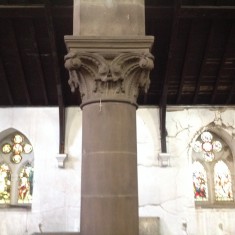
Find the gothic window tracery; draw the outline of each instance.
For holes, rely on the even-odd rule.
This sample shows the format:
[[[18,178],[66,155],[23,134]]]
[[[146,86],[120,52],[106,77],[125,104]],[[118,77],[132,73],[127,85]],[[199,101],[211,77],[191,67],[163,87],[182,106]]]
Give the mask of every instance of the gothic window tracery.
[[[194,200],[196,206],[204,207],[215,207],[213,206],[225,207],[229,204],[234,202],[233,182],[231,174],[233,170],[233,159],[232,152],[227,143],[218,135],[210,130],[205,130],[207,131],[202,132],[194,142],[192,146],[193,150],[192,158],[193,160],[192,168],[193,170],[192,174],[193,180]]]
[[[15,130],[0,140],[0,147],[1,145],[0,154],[0,205],[8,206],[15,205],[29,206],[32,202],[33,192],[33,176],[34,172],[33,163],[33,148],[31,144],[27,138],[21,133]]]

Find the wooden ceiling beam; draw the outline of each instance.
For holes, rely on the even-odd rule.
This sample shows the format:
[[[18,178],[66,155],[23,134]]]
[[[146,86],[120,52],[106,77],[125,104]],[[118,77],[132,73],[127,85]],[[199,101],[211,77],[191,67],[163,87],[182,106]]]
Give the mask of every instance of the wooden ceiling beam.
[[[18,58],[18,62],[19,74],[18,79],[21,79],[21,83],[23,87],[24,92],[27,105],[31,105],[32,104],[29,92],[28,86],[26,81],[24,67],[23,68],[22,58],[19,47],[17,39],[16,34],[14,27],[14,25],[10,19],[9,21],[9,26],[12,42],[14,46],[15,54],[16,52],[15,57]]]
[[[191,103],[195,104],[197,103],[198,93],[199,95],[201,83],[203,75],[203,70],[204,66],[205,66],[209,51],[209,46],[211,42],[212,38],[212,29],[213,27],[211,23],[210,25],[210,29],[208,30],[207,41],[205,44],[204,49],[202,61],[200,66],[199,71],[198,77],[196,83],[196,87],[194,93],[193,102]]]
[[[183,88],[185,80],[187,67],[187,63],[189,59],[189,50],[191,45],[190,43],[192,39],[193,34],[192,31],[192,22],[190,22],[190,27],[188,35],[187,43],[184,55],[184,65],[183,63],[180,79],[180,83],[179,88],[177,93],[178,93],[177,97],[176,104],[179,104],[181,99]]]
[[[52,56],[52,60],[53,66],[52,68],[54,72],[56,83],[58,101],[59,111],[59,121],[60,125],[59,126],[59,153],[62,154],[64,153],[65,143],[65,111],[63,94],[62,90],[61,79],[59,61],[57,51],[55,34],[54,29],[53,19],[51,6],[49,0],[44,0],[45,6],[45,16],[47,21],[47,25],[50,44],[51,48]]]
[[[9,101],[9,103],[12,107],[14,104],[12,94],[10,88],[6,74],[4,66],[2,62],[1,56],[0,58],[0,81],[1,85],[7,94],[7,97]]]
[[[179,24],[179,19],[178,14],[181,4],[181,0],[175,0],[174,15],[171,31],[171,36],[169,48],[167,63],[166,67],[166,71],[164,79],[161,97],[160,102],[160,121],[161,141],[161,149],[162,153],[166,153],[167,152],[166,139],[167,134],[166,125],[166,114],[167,98],[169,78],[171,69],[173,62],[173,58],[175,54],[176,48],[177,39]]]
[[[30,35],[34,43],[33,42],[33,47],[36,54],[35,59],[37,65],[39,69],[38,70],[38,74],[37,74],[39,78],[42,85],[41,90],[42,88],[42,93],[45,106],[46,105],[48,105],[48,96],[45,81],[43,72],[43,68],[38,47],[37,36],[36,38],[35,28],[32,20],[30,23],[29,29],[30,31]]]
[[[235,18],[235,6],[192,6],[182,5],[180,9],[179,10],[179,17],[182,18],[212,18],[210,19],[216,18],[214,19],[222,18],[224,19]]]
[[[0,5],[0,18],[40,18],[44,17],[45,10],[45,6],[44,4],[42,5]],[[51,9],[51,13],[53,17],[62,18],[72,18],[73,16],[73,7],[72,5],[70,6],[53,6]]]
[[[229,41],[231,34],[232,30],[232,26],[231,25],[226,39],[226,45],[225,45],[222,59],[221,59],[218,71],[216,78],[216,79],[212,95],[211,100],[211,104],[214,104],[217,92],[219,85],[219,81],[221,80],[221,76],[224,66],[226,59],[226,54],[229,49]]]
[[[232,104],[231,103],[231,101],[233,97],[235,94],[235,80],[234,78],[233,83],[231,87],[231,90],[230,91],[227,99],[225,104],[228,105]],[[234,67],[233,74],[232,76],[235,77],[235,69]]]
[[[164,19],[173,18],[174,14],[174,6],[145,6],[145,13],[148,17],[150,19]]]
[[[44,5],[0,5],[0,18],[28,18],[39,17],[43,17],[44,9]]]

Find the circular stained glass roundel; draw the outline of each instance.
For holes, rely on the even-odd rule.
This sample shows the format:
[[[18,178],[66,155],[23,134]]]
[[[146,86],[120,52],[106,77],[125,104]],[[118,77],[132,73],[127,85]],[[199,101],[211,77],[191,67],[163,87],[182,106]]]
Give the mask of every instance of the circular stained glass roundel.
[[[21,162],[22,158],[22,156],[18,154],[14,155],[13,155],[11,159],[13,163],[16,163],[17,164]]]
[[[32,150],[32,146],[29,144],[25,144],[24,147],[24,152],[27,154],[31,152]]]
[[[6,154],[10,153],[12,149],[11,145],[9,144],[4,144],[2,147],[2,152]]]
[[[213,137],[211,133],[209,132],[204,132],[201,134],[201,138],[203,142],[211,142],[211,141]]]
[[[203,156],[204,156],[205,161],[210,162],[215,159],[213,158],[215,157],[213,153],[211,152],[204,152]]]
[[[15,135],[13,140],[15,144],[16,142],[18,144],[23,142],[23,136],[22,136],[18,134],[16,135]]]
[[[194,144],[193,149],[195,152],[201,152],[202,150],[202,143],[200,141],[196,141]]]
[[[202,145],[203,150],[207,152],[213,151],[212,150],[213,146],[212,145],[210,142],[204,142]]]
[[[222,149],[222,145],[220,141],[215,141],[211,144],[213,145],[213,150],[216,152],[220,152]]]
[[[21,144],[17,144],[13,145],[13,150],[15,154],[20,154],[23,150],[23,148]]]

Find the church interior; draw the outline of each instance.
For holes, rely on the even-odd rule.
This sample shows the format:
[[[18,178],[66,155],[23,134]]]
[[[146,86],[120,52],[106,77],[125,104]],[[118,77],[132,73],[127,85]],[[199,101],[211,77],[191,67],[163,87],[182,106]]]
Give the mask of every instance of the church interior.
[[[235,235],[235,112],[235,0],[0,0],[0,209],[0,235],[58,234],[109,235]]]

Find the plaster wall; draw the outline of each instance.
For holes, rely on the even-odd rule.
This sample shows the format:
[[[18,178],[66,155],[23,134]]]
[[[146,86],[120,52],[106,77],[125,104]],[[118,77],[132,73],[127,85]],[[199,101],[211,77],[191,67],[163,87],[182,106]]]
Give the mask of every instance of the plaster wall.
[[[182,223],[187,223],[188,235],[216,235],[235,234],[235,225],[233,219],[235,215],[235,209],[195,209],[194,205],[191,178],[191,148],[190,144],[201,128],[213,122],[217,123],[231,135],[231,141],[234,141],[235,127],[235,108],[188,108],[180,107],[168,109],[166,124],[168,134],[167,141],[167,148],[171,156],[170,167],[163,168],[159,166],[157,157],[160,151],[159,110],[155,107],[140,107],[137,111],[137,136],[139,203],[139,213],[140,217],[151,216],[160,218],[160,230],[162,235],[177,235],[184,234],[182,230]],[[80,187],[81,165],[81,143],[82,131],[81,127],[82,117],[80,108],[76,107],[66,109],[66,129],[65,152],[69,155],[64,169],[58,168],[56,158],[59,148],[59,124],[57,108],[0,108],[0,133],[9,128],[15,128],[27,136],[34,148],[35,170],[33,203],[31,209],[17,208],[0,208],[0,235],[24,235],[36,232],[55,232],[67,231],[72,232],[80,231]],[[223,231],[219,228],[219,224],[223,224]]]

